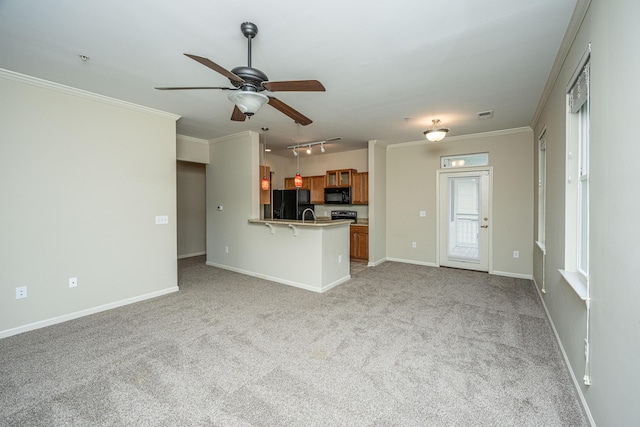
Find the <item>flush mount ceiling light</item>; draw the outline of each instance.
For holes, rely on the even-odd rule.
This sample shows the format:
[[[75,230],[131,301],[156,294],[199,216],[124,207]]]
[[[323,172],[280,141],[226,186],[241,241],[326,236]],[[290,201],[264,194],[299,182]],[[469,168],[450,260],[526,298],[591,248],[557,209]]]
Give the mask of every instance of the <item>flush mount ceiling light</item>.
[[[234,103],[237,107],[245,116],[250,117],[256,113],[261,107],[270,100],[267,96],[260,93],[247,90],[243,90],[230,93],[228,99]]]
[[[441,123],[439,119],[433,119],[431,128],[427,131],[423,132],[426,138],[427,139],[432,142],[437,142],[441,141],[445,137],[449,130],[448,128],[439,128],[440,123]]]

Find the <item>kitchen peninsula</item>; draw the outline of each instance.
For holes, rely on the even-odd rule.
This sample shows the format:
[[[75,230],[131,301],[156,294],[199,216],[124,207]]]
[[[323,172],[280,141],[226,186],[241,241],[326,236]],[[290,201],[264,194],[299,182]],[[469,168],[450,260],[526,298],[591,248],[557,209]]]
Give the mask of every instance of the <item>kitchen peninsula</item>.
[[[327,220],[315,221],[259,219],[249,219],[252,241],[261,254],[260,271],[254,275],[269,280],[317,292],[324,292],[350,279],[350,228],[351,220]]]

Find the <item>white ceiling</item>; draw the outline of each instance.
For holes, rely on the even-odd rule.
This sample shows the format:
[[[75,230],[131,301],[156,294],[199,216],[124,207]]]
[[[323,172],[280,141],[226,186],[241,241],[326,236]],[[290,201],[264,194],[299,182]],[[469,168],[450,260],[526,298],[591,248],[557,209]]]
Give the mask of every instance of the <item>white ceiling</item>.
[[[327,145],[327,152],[366,147],[366,141],[376,139],[394,143],[420,140],[433,119],[440,119],[453,136],[529,126],[577,0],[326,0],[306,3],[298,0],[242,1],[183,0],[179,1],[131,0],[89,1],[85,0],[1,0],[0,5],[0,68],[6,69],[180,115],[177,128],[179,134],[206,139],[268,127],[268,144],[275,149],[300,142],[339,137],[343,139]],[[240,31],[241,22],[254,22],[260,31],[252,44],[252,65],[266,73],[271,81],[317,79],[326,87],[326,92],[285,92],[269,93],[315,121],[300,128],[286,116],[266,104],[252,119],[237,123],[230,120],[233,105],[227,98],[228,91],[157,91],[154,86],[230,86],[228,79],[182,54],[187,53],[203,56],[228,69],[247,65],[247,40]],[[477,120],[476,112],[494,110],[493,119]],[[85,62],[79,58],[79,53],[91,58]]]

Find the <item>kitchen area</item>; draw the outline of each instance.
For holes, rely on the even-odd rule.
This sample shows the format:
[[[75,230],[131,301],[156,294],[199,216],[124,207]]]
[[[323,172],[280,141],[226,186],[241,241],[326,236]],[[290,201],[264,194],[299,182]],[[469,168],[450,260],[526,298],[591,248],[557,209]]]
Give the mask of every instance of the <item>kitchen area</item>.
[[[359,264],[366,269],[369,248],[368,235],[368,150],[331,151],[295,158],[289,153],[270,154],[265,162],[258,133],[244,132],[209,142],[209,163],[206,168],[206,264],[212,266],[316,292],[324,292],[351,279],[351,256],[360,258]],[[265,190],[261,185],[265,177],[269,183]]]
[[[328,221],[350,221],[350,259],[355,263],[365,264],[368,260],[368,172],[359,172],[355,169],[327,170],[324,175],[298,177],[298,186],[296,186],[296,177],[284,177],[284,189],[261,188],[261,202],[263,213],[261,220],[289,220],[305,222],[324,223]]]

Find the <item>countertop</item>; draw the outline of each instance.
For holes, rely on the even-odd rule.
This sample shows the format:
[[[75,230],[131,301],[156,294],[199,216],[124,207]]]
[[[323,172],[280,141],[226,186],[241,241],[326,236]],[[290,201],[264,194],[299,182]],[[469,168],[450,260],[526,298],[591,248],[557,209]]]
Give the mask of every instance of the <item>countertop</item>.
[[[315,222],[312,220],[304,220],[304,222],[301,220],[279,219],[260,219],[257,218],[253,219],[249,219],[248,222],[251,223],[263,224],[284,225],[288,225],[306,227],[329,227],[341,225],[350,224],[354,222],[351,220],[326,220],[322,219]]]

